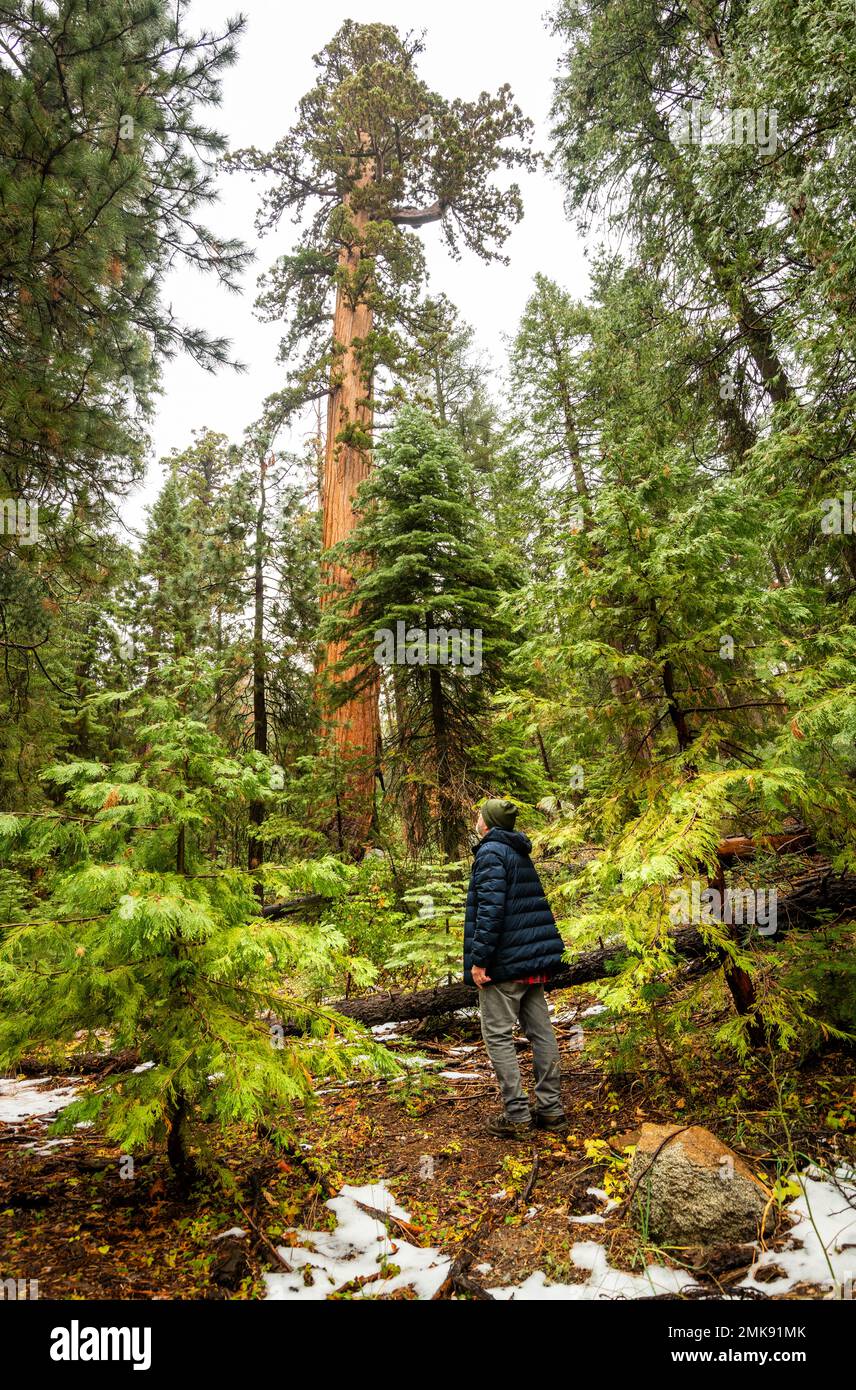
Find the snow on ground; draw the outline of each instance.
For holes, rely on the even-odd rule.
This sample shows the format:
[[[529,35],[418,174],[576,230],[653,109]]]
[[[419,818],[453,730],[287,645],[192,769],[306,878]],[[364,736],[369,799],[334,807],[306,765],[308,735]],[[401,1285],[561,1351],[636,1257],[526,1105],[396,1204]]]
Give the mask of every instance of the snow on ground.
[[[579,1224],[603,1224],[611,1213],[621,1205],[620,1201],[610,1198],[604,1190],[590,1186],[586,1190],[587,1194],[594,1196],[605,1204],[602,1212],[579,1216],[571,1215],[568,1219],[570,1223]]]
[[[355,1297],[367,1297],[411,1286],[421,1299],[430,1299],[446,1278],[451,1261],[437,1250],[415,1246],[396,1235],[391,1238],[383,1222],[363,1211],[356,1203],[361,1202],[406,1221],[408,1217],[383,1184],[358,1187],[344,1185],[338,1196],[325,1203],[336,1216],[337,1226],[333,1232],[298,1231],[299,1244],[294,1247],[279,1247],[279,1253],[290,1265],[293,1273],[272,1272],[265,1275],[269,1299],[315,1301],[324,1299],[343,1285],[357,1279],[378,1275],[384,1264],[399,1269],[388,1278],[376,1279],[355,1293]]]
[[[381,1040],[392,1037],[397,1037],[401,1031],[403,1025],[399,1022],[389,1022],[372,1026],[371,1031],[376,1039]]]
[[[385,1266],[394,1269],[389,1278],[375,1277],[354,1292],[356,1298],[370,1298],[410,1286],[420,1299],[431,1299],[448,1274],[450,1259],[434,1248],[418,1247],[388,1231],[382,1222],[360,1209],[358,1201],[408,1222],[409,1216],[395,1201],[383,1182],[362,1187],[346,1186],[326,1204],[338,1220],[334,1232],[294,1231],[296,1245],[278,1247],[293,1272],[272,1272],[265,1275],[268,1299],[322,1300],[352,1281],[379,1275]],[[802,1248],[760,1253],[755,1269],[774,1264],[787,1270],[787,1276],[764,1284],[747,1275],[739,1287],[757,1288],[767,1294],[780,1294],[801,1283],[825,1284],[838,1298],[856,1273],[856,1211],[825,1174],[809,1168],[798,1180],[804,1193],[786,1208],[798,1220],[791,1233]],[[585,1276],[576,1284],[550,1282],[540,1270],[516,1285],[485,1286],[498,1301],[634,1299],[653,1294],[677,1293],[696,1281],[690,1273],[653,1264],[631,1273],[610,1267],[604,1247],[591,1240],[573,1244],[569,1260]],[[856,1175],[838,1171],[838,1180],[852,1201],[856,1202]],[[608,1199],[602,1221],[616,1204]],[[476,1266],[479,1273],[488,1274],[490,1265]],[[592,1194],[606,1199],[606,1193],[590,1188]]]
[[[408,1214],[396,1203],[383,1183],[361,1187],[343,1186],[338,1196],[325,1203],[338,1219],[333,1233],[302,1230],[295,1233],[296,1246],[279,1246],[279,1254],[288,1262],[293,1272],[270,1272],[265,1275],[269,1299],[318,1301],[355,1280],[378,1274],[384,1264],[398,1270],[388,1278],[375,1278],[354,1295],[358,1297],[370,1297],[411,1286],[420,1299],[430,1299],[446,1278],[451,1260],[436,1249],[415,1246],[397,1235],[390,1236],[382,1222],[360,1209],[358,1201],[408,1221]],[[570,1258],[579,1269],[589,1271],[587,1280],[576,1285],[550,1284],[540,1271],[519,1284],[489,1289],[497,1300],[617,1298],[676,1291],[694,1280],[684,1273],[650,1265],[644,1273],[628,1274],[609,1268],[604,1249],[592,1241],[574,1244]]]
[[[647,1295],[678,1292],[683,1286],[695,1283],[693,1276],[684,1272],[650,1264],[639,1274],[616,1270],[609,1265],[604,1248],[595,1242],[580,1242],[571,1247],[570,1258],[575,1267],[588,1274],[582,1283],[561,1284],[548,1281],[542,1271],[536,1271],[520,1284],[502,1287],[485,1286],[496,1300],[515,1301],[544,1300],[590,1300],[626,1298],[632,1299]]]
[[[31,1150],[43,1156],[49,1156],[55,1149],[74,1143],[74,1138],[57,1138],[53,1139],[47,1139],[40,1143],[27,1143],[23,1145],[24,1149]]]
[[[815,1284],[829,1289],[828,1297],[851,1296],[856,1278],[856,1172],[840,1168],[835,1175],[841,1190],[820,1170],[810,1167],[793,1179],[802,1187],[801,1195],[788,1205],[787,1212],[798,1220],[788,1233],[796,1247],[783,1250],[767,1250],[760,1255],[751,1273],[742,1280],[739,1287],[759,1289],[768,1294],[781,1294],[797,1283]],[[757,1270],[772,1265],[785,1270],[784,1276],[763,1283],[755,1278]]]
[[[77,1098],[77,1089],[72,1083],[47,1087],[43,1084],[53,1078],[43,1078],[18,1080],[0,1077],[0,1123],[19,1123],[32,1117],[51,1116]]]
[[[602,1004],[596,1004],[581,1011],[575,1006],[567,1007],[559,1010],[550,1003],[549,1010],[554,1016],[554,1021],[560,1023],[575,1023],[587,1018],[596,1016],[606,1011],[606,1006]]]

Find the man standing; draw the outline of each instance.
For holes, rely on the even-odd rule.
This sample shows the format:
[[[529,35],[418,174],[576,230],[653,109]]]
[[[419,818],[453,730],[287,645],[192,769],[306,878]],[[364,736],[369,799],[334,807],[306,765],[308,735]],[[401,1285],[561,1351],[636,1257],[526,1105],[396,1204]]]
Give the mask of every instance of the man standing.
[[[531,841],[513,828],[518,810],[509,800],[490,799],[481,808],[475,829],[479,837],[467,897],[464,936],[464,979],[478,986],[482,1036],[499,1084],[505,1111],[489,1120],[488,1132],[503,1138],[523,1138],[532,1126],[559,1131],[566,1127],[560,1087],[560,1060],[543,986],[562,959],[564,945],[531,858]],[[512,1034],[517,1021],[532,1046],[536,1105],[533,1113],[522,1083]]]

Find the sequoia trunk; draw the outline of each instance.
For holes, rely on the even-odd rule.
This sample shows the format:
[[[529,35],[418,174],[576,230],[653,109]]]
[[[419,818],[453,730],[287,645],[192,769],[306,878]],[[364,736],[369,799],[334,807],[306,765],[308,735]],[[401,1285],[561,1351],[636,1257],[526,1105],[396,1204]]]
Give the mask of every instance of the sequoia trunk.
[[[329,400],[323,483],[323,520],[322,543],[324,551],[349,537],[355,526],[354,498],[358,488],[371,472],[372,388],[371,369],[364,348],[372,329],[369,282],[365,281],[361,250],[369,213],[360,207],[350,209],[354,235],[339,251],[339,274],[333,332],[334,353]],[[339,847],[358,852],[370,833],[374,817],[374,783],[379,737],[378,707],[379,683],[377,671],[358,694],[341,702],[335,698],[336,687],[358,675],[357,668],[336,671],[346,645],[344,641],[328,642],[321,664],[327,681],[322,690],[325,707],[322,715],[339,771],[335,825]],[[353,588],[352,575],[340,562],[323,566],[321,610],[335,597]],[[367,158],[356,186],[364,186],[373,179],[373,161]]]

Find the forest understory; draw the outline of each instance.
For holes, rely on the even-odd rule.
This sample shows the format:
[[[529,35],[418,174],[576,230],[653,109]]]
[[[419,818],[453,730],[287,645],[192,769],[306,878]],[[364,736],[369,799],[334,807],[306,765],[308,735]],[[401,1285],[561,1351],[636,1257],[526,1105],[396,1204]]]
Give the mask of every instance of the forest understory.
[[[397,1242],[429,1247],[453,1262],[434,1297],[485,1299],[491,1287],[515,1288],[539,1271],[549,1286],[588,1282],[592,1253],[575,1265],[572,1247],[585,1240],[601,1244],[609,1269],[626,1273],[636,1283],[617,1293],[597,1280],[586,1297],[828,1299],[831,1280],[791,1277],[786,1289],[769,1289],[787,1270],[759,1256],[792,1249],[794,1219],[785,1204],[762,1243],[660,1248],[626,1218],[628,1155],[643,1122],[707,1126],[748,1160],[769,1185],[810,1166],[831,1174],[856,1160],[856,1097],[853,1048],[834,1044],[788,1068],[757,1055],[746,1065],[710,1050],[704,1035],[730,1008],[725,997],[697,1012],[698,1041],[682,1052],[668,1077],[653,1045],[641,1050],[635,1068],[613,1075],[606,1056],[617,1023],[595,998],[580,991],[558,991],[553,998],[570,1132],[562,1137],[533,1130],[530,1142],[498,1141],[484,1130],[497,1091],[481,1045],[477,1014],[470,1010],[405,1031],[405,1024],[383,1028],[384,1041],[411,1064],[405,1079],[327,1085],[296,1117],[299,1136],[276,1153],[267,1139],[233,1128],[216,1140],[219,1180],[184,1191],[160,1153],[139,1156],[132,1178],[123,1177],[120,1154],[91,1127],[51,1141],[49,1114],[8,1120],[11,1095],[0,1096],[0,1233],[7,1277],[39,1277],[40,1297],[67,1299],[262,1299],[270,1293],[264,1277],[291,1265],[297,1230],[327,1232],[335,1223],[325,1203],[344,1186],[386,1189],[409,1215],[405,1222],[367,1211],[377,1238],[389,1237],[377,1271],[324,1288],[327,1298],[414,1298],[414,1286],[383,1288],[398,1271]],[[26,1078],[26,1092],[51,1096],[57,1087],[85,1088],[84,1077]],[[656,1275],[665,1267],[686,1277],[687,1288],[664,1293]],[[532,1082],[526,1044],[520,1040],[523,1080]]]
[[[457,41],[479,5],[428,14],[394,24],[263,4],[205,30],[183,0],[12,0],[0,11],[0,1299],[127,1300],[472,1300],[853,1301],[856,1267],[856,21],[853,0],[557,0],[545,19],[518,5],[498,25],[489,6],[472,54]],[[484,1128],[499,1103],[476,1012],[478,984],[484,1021],[524,984],[541,1027],[541,1120],[560,1122],[545,997],[560,1040],[568,1134],[538,1128],[503,1142]],[[507,1030],[491,1052],[511,1111],[523,1114]]]

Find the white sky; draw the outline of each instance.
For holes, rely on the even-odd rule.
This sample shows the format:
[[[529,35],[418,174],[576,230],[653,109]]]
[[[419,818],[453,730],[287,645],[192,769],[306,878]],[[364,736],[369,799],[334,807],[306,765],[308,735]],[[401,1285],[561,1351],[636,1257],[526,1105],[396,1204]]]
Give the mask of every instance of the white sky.
[[[401,32],[426,29],[426,49],[419,61],[419,75],[444,96],[471,99],[508,81],[518,104],[536,124],[535,146],[548,150],[548,115],[560,45],[546,29],[541,4],[469,0],[386,0],[281,4],[273,0],[242,0],[248,23],[236,64],[224,77],[222,106],[208,114],[208,121],[226,134],[232,149],[251,144],[266,151],[293,123],[297,100],[314,84],[313,58],[346,19],[394,23]],[[258,240],[253,223],[260,186],[241,173],[221,177],[221,202],[206,211],[205,220],[221,233],[238,236],[256,249],[257,259],[245,275],[245,293],[239,298],[219,289],[212,278],[186,269],[172,274],[164,295],[182,319],[231,338],[233,354],[249,367],[243,375],[226,368],[212,376],[182,357],[164,367],[164,391],[152,429],[153,455],[147,485],[124,510],[125,522],[138,527],[163,475],[156,461],[171,449],[189,443],[193,428],[208,426],[239,442],[246,426],[258,416],[263,398],[283,383],[284,368],[276,360],[281,327],[259,322],[253,308],[258,275],[291,244],[296,230],[286,219],[279,233]],[[432,292],[444,291],[476,329],[478,341],[498,363],[503,360],[503,335],[513,332],[538,271],[545,272],[580,296],[586,292],[588,277],[581,241],[564,213],[561,187],[543,171],[531,175],[514,171],[523,191],[525,216],[505,245],[510,265],[488,264],[465,251],[457,263],[447,254],[436,227],[423,228]],[[189,29],[216,28],[236,7],[235,0],[197,0],[190,10]]]

